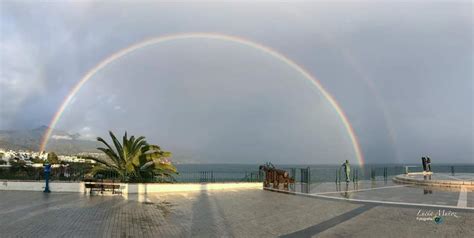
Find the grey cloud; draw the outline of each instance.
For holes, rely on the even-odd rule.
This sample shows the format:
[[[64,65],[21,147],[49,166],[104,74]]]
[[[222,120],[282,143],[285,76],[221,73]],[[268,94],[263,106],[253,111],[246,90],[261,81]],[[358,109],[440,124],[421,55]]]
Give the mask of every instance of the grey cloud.
[[[472,33],[472,5],[468,2],[433,2],[281,3],[143,3],[80,2],[65,4],[3,1],[1,28],[2,60],[0,129],[32,127],[47,123],[70,89],[85,72],[113,52],[148,37],[184,32],[218,32],[241,36],[266,44],[289,56],[314,74],[339,102],[351,121],[369,162],[389,162],[410,161],[426,153],[445,162],[473,162]],[[311,161],[310,157],[319,157],[315,162],[338,160],[345,156],[352,156],[345,134],[337,124],[338,119],[330,112],[319,109],[324,103],[315,91],[301,94],[307,87],[294,83],[299,76],[255,52],[243,50],[232,44],[221,44],[222,48],[206,54],[193,49],[200,44],[185,43],[181,49],[172,44],[139,52],[117,63],[96,76],[90,87],[85,87],[69,110],[76,110],[77,116],[60,121],[64,129],[79,132],[84,127],[90,127],[89,136],[102,133],[113,125],[116,130],[132,130],[142,133],[143,123],[167,125],[147,136],[176,150],[183,157],[212,162],[245,162],[274,158],[285,162],[288,157],[299,157],[299,162]],[[271,90],[263,84],[254,84],[261,77],[277,78],[289,91]],[[140,121],[139,125],[126,125],[116,118],[129,117],[133,113],[149,114],[150,121]],[[223,113],[204,127],[198,123],[209,119],[202,111]],[[240,76],[256,80],[244,82],[255,86],[252,90],[235,83]],[[244,73],[237,65],[242,59],[261,59],[252,65],[246,63]],[[223,83],[210,80],[223,75],[220,70],[234,76]],[[234,145],[244,146],[248,151],[239,157],[233,153]],[[130,107],[140,100],[152,100],[144,104],[150,109]],[[205,63],[187,55],[195,53],[206,57]],[[11,83],[14,76],[23,87],[15,88]],[[233,121],[223,115],[242,117],[243,121]],[[97,97],[113,97],[117,100],[109,103]],[[282,118],[273,124],[267,122],[274,115]],[[278,131],[286,134],[293,142],[284,141]],[[297,102],[306,106],[295,111],[292,106]],[[194,117],[194,121],[179,121],[181,117]],[[11,50],[17,48],[25,53],[7,53]],[[262,67],[274,71],[274,75],[262,71]],[[116,79],[116,85],[107,81],[110,76]],[[247,130],[246,125],[262,130]],[[186,131],[196,133],[186,138]],[[155,85],[154,90],[147,88],[147,84]],[[216,134],[206,136],[207,129]],[[380,107],[384,107],[389,123]],[[95,102],[96,108],[86,106]],[[118,106],[123,110],[112,110]]]

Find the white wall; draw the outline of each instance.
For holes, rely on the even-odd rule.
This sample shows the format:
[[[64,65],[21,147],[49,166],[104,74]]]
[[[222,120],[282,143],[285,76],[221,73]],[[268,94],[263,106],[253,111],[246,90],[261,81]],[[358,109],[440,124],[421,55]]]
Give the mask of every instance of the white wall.
[[[209,190],[238,189],[262,189],[262,183],[202,183],[174,184],[126,184],[122,183],[121,185],[123,194],[146,194],[151,193],[174,192],[198,191]],[[0,180],[0,190],[32,191],[43,191],[45,185],[44,181],[16,181]],[[84,193],[85,189],[84,182],[50,182],[50,190],[53,192],[80,192]]]
[[[197,183],[175,184],[152,184],[124,184],[126,187],[124,193],[132,194],[136,193],[137,194],[156,193],[165,192],[171,192],[194,191],[211,190],[234,189],[239,189],[243,188],[248,189],[262,189],[263,186],[262,183]]]
[[[2,180],[0,183],[0,190],[4,190],[27,191],[43,191],[45,186],[45,181],[14,181]],[[76,182],[53,182],[49,183],[51,192],[84,192],[85,188],[84,183]]]

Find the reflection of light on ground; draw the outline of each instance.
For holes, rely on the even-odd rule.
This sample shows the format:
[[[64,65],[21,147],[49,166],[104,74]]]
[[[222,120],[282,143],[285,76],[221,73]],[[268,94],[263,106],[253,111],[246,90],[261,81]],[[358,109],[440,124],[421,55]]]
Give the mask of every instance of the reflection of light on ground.
[[[290,187],[290,191],[270,189],[268,190],[272,190],[313,197],[368,203],[390,204],[395,205],[430,207],[439,207],[474,210],[474,193],[465,188],[433,187],[404,184],[398,184],[391,181],[361,181],[354,183],[343,183],[339,184],[330,182],[313,184],[296,184]]]

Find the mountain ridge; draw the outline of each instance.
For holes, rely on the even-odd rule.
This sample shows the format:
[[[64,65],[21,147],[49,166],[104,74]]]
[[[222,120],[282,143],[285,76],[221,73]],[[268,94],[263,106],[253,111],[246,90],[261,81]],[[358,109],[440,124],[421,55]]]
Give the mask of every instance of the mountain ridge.
[[[21,130],[0,130],[0,148],[6,149],[17,150],[39,151],[40,144],[43,136],[50,127],[42,125],[36,128]],[[98,142],[88,140],[80,139],[80,133],[69,133],[65,131],[57,129],[52,129],[51,137],[46,148],[46,151],[53,151],[59,154],[75,154],[83,152],[97,152]]]

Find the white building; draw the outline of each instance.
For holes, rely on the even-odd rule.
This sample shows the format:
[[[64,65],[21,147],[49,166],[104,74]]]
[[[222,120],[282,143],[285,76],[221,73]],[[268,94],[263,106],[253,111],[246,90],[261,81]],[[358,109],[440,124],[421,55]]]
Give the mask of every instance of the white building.
[[[7,164],[10,159],[15,159],[24,160],[28,165],[32,164],[30,159],[37,158],[46,161],[48,157],[48,153],[44,152],[18,151],[0,149],[0,155],[1,159],[7,162]],[[61,161],[73,163],[95,163],[95,161],[92,161],[87,159],[83,159],[82,157],[87,155],[88,156],[99,156],[95,154],[97,153],[88,153],[90,154],[69,155],[58,155],[58,159]]]

